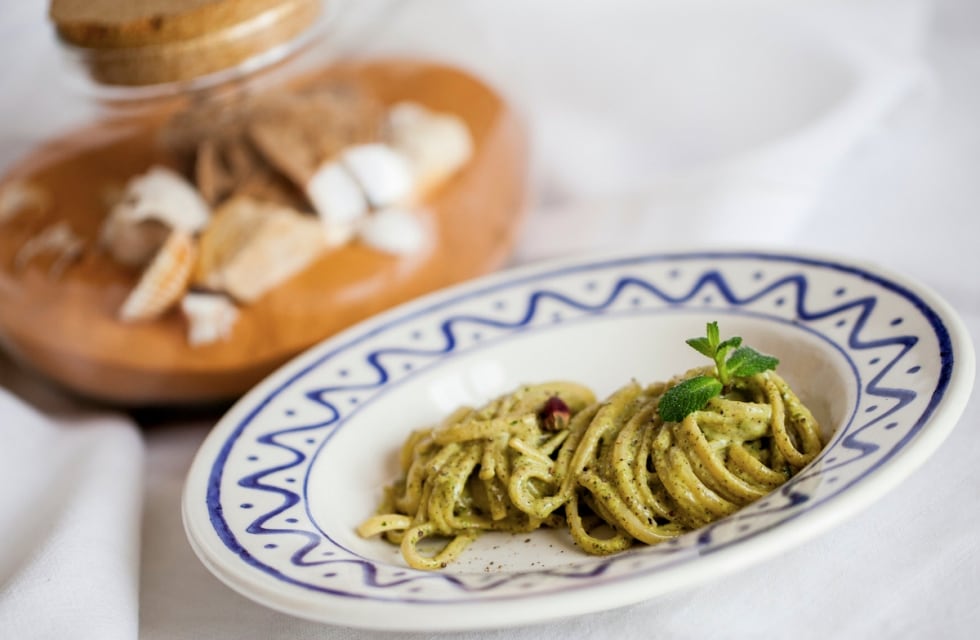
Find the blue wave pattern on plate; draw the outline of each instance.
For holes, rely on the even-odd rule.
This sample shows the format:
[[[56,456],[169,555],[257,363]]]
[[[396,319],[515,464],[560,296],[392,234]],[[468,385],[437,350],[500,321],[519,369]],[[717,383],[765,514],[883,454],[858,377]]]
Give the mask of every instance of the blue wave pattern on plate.
[[[946,389],[953,365],[949,335],[936,313],[906,288],[854,267],[790,256],[749,253],[701,253],[639,257],[557,269],[520,277],[442,300],[374,326],[321,354],[266,396],[237,426],[222,448],[212,470],[207,497],[211,521],[223,543],[244,561],[283,582],[336,595],[424,603],[511,598],[577,588],[583,582],[626,579],[658,571],[700,555],[711,554],[795,518],[852,486],[901,450],[927,420]],[[669,542],[605,558],[586,557],[556,568],[485,575],[417,572],[393,563],[375,562],[349,550],[316,525],[309,513],[305,480],[311,462],[356,411],[389,386],[401,383],[430,362],[486,346],[486,342],[600,315],[672,313],[681,310],[752,316],[794,325],[833,345],[850,364],[862,392],[852,413],[814,463],[774,493],[730,517]],[[890,380],[917,344],[941,361],[941,374],[936,387],[923,394]],[[238,478],[225,478],[224,467],[232,455],[255,462],[256,470]],[[250,429],[257,414],[280,411],[284,426],[255,433]],[[880,319],[876,313],[881,295],[898,299],[906,310],[901,316]],[[288,570],[262,560],[265,553],[279,553],[289,552]],[[833,274],[833,286],[811,287],[811,273]],[[420,334],[435,327],[438,338],[418,346]],[[506,304],[499,302],[501,292],[511,296]]]

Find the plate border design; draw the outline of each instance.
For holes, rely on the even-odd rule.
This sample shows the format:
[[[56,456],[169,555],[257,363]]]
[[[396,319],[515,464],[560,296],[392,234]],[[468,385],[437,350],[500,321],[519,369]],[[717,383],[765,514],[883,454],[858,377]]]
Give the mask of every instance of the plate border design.
[[[483,322],[509,331],[508,336],[527,327],[537,314],[542,300],[553,299],[591,317],[605,314],[628,286],[638,286],[662,300],[671,310],[708,311],[685,306],[708,285],[723,295],[725,307],[709,308],[713,313],[759,317],[799,326],[839,349],[859,378],[859,393],[895,401],[895,406],[854,427],[858,416],[854,412],[833,438],[833,445],[856,450],[861,455],[836,464],[846,466],[878,451],[879,445],[862,439],[862,433],[904,408],[918,397],[915,390],[880,384],[920,339],[912,334],[865,340],[861,336],[878,305],[880,294],[870,294],[821,309],[807,309],[809,276],[802,271],[771,280],[759,280],[760,288],[739,298],[725,276],[725,263],[733,261],[762,261],[828,270],[871,282],[909,302],[928,324],[938,344],[940,360],[939,375],[922,412],[899,440],[868,468],[811,505],[815,507],[833,499],[874,472],[905,448],[934,414],[949,387],[956,364],[950,333],[940,314],[907,286],[858,266],[828,259],[773,252],[739,251],[706,251],[676,253],[659,253],[564,264],[525,267],[514,274],[503,273],[488,284],[480,281],[452,288],[436,298],[427,297],[407,311],[400,307],[375,321],[347,332],[312,349],[312,357],[255,401],[250,393],[241,402],[254,405],[228,432],[209,470],[205,500],[213,532],[230,552],[252,567],[278,580],[300,587],[336,596],[418,604],[470,603],[528,597],[519,593],[486,596],[490,592],[530,573],[569,580],[540,593],[552,594],[591,586],[589,580],[602,575],[629,555],[621,554],[588,563],[582,570],[542,570],[501,575],[499,579],[474,586],[454,575],[409,570],[389,582],[380,582],[376,563],[367,559],[307,560],[308,554],[326,540],[343,550],[325,531],[264,529],[264,525],[272,518],[301,503],[308,505],[306,471],[300,492],[261,483],[266,476],[290,468],[307,469],[347,419],[363,404],[346,413],[323,397],[330,392],[382,389],[393,380],[379,357],[396,351],[435,357],[458,352],[452,324],[462,320]],[[280,494],[284,503],[253,518],[246,533],[294,533],[301,541],[291,556],[292,564],[303,567],[355,562],[361,565],[363,585],[380,593],[355,592],[304,582],[258,560],[238,538],[224,517],[221,489],[225,468],[233,448],[256,418],[280,395],[333,358],[394,327],[493,293],[538,282],[540,286],[522,299],[527,311],[514,323],[467,315],[438,317],[445,344],[436,351],[392,347],[359,354],[379,374],[376,383],[303,389],[304,397],[327,411],[322,421],[260,434],[258,443],[284,449],[297,458],[294,463],[253,471],[237,479],[238,486]],[[549,281],[564,275],[657,263],[721,260],[721,264],[702,268],[685,295],[671,295],[639,276],[609,275],[610,293],[599,304],[589,304],[547,287]],[[847,349],[858,352],[898,345],[899,351],[874,377],[862,381],[850,355],[833,339],[805,324],[855,310],[860,309],[847,334]],[[430,579],[440,581],[457,589],[479,595],[477,599],[442,599],[383,594],[384,590]],[[695,555],[712,555],[812,511],[810,507],[742,537],[712,545],[712,535],[723,520],[698,530]],[[792,291],[795,320],[743,309],[756,300],[782,290]],[[310,454],[276,441],[277,436],[329,428],[315,452]],[[804,479],[830,470],[826,466],[821,471],[800,474],[778,490],[794,505],[809,498],[792,492]],[[693,551],[672,541],[642,551],[678,556],[673,562],[684,563]],[[606,578],[613,581],[630,580],[667,567],[663,562],[647,570]],[[822,451],[818,460],[828,455],[829,446]],[[309,521],[316,524],[307,506]]]

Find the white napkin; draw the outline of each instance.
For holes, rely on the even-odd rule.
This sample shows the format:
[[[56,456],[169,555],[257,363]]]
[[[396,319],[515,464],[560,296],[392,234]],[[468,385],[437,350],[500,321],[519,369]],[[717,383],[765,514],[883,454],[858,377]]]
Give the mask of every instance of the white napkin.
[[[128,420],[113,414],[77,410],[64,400],[42,392],[28,392],[58,411],[50,416],[37,410],[2,386],[24,386],[10,363],[0,357],[0,475],[4,485],[0,495],[0,530],[3,534],[0,569],[0,635],[6,638],[89,638],[102,640],[135,637],[138,623],[137,584],[140,548],[140,516],[143,488],[143,447],[138,433]]]

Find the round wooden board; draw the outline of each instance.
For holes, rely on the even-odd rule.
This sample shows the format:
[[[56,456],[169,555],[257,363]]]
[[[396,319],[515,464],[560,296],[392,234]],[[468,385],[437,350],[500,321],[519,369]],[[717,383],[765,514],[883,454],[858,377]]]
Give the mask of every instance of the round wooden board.
[[[106,211],[103,192],[107,184],[120,184],[154,164],[169,162],[154,141],[161,118],[118,124],[65,136],[39,149],[2,179],[4,183],[26,179],[51,191],[53,205],[43,217],[24,212],[0,224],[0,336],[12,355],[76,393],[115,404],[133,406],[191,404],[224,401],[238,396],[297,353],[361,319],[426,292],[494,270],[506,261],[520,228],[526,194],[527,142],[515,113],[490,87],[461,70],[426,62],[380,61],[336,64],[303,80],[307,82],[342,80],[363,84],[387,104],[407,99],[462,117],[468,125],[476,143],[472,160],[424,203],[435,219],[435,249],[421,256],[396,257],[353,243],[326,254],[311,267],[244,308],[229,340],[196,347],[188,346],[186,321],[176,309],[156,321],[125,324],[117,319],[117,311],[138,277],[94,249],[58,276],[50,274],[51,259],[39,258],[18,269],[15,264],[18,251],[39,228],[64,220],[93,247]]]

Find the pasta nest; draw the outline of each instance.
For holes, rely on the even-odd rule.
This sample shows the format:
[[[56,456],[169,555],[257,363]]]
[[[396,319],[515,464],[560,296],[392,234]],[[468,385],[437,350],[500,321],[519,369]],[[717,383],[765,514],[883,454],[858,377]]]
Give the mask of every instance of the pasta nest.
[[[710,371],[699,369],[669,381],[643,387],[634,380],[600,402],[588,387],[565,381],[523,386],[476,409],[462,406],[435,427],[414,431],[401,448],[401,477],[386,489],[378,512],[357,528],[360,536],[382,535],[399,546],[408,565],[422,569],[445,568],[483,531],[529,532],[540,527],[567,527],[575,543],[589,554],[609,554],[624,550],[636,543],[656,544],[726,516],[779,487],[814,458],[822,447],[819,424],[783,379],[772,371],[737,379],[718,396],[679,422],[663,422],[657,408],[662,393],[682,379]],[[556,421],[545,411],[554,397],[567,409],[568,421]],[[446,541],[433,552],[425,541],[433,537]]]

